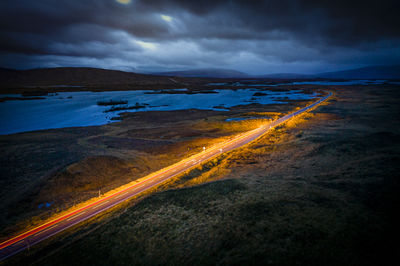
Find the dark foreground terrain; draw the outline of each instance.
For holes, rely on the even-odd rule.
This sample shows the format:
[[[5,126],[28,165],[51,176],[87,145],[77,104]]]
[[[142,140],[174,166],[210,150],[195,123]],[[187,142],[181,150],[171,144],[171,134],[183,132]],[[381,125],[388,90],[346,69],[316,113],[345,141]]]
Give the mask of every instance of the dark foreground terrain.
[[[244,148],[225,155],[161,187],[159,191],[170,189],[150,196],[138,202],[134,202],[94,220],[90,224],[72,229],[58,237],[47,241],[4,262],[11,265],[161,265],[334,265],[387,265],[387,261],[398,254],[399,219],[395,218],[399,203],[399,121],[400,117],[398,103],[400,88],[387,86],[350,86],[335,89],[335,98],[313,112],[274,130],[268,135]]]
[[[100,126],[53,129],[0,136],[0,214],[0,241],[36,225],[43,223],[54,215],[84,201],[105,193],[115,188],[128,183],[180,160],[209,146],[214,142],[219,142],[234,134],[249,130],[283,113],[288,112],[298,105],[307,105],[305,101],[294,101],[290,104],[262,105],[255,104],[235,107],[228,111],[187,110],[163,112],[157,111],[150,112],[124,113],[123,121]],[[260,118],[248,120],[225,122],[227,118],[242,118],[244,117]]]

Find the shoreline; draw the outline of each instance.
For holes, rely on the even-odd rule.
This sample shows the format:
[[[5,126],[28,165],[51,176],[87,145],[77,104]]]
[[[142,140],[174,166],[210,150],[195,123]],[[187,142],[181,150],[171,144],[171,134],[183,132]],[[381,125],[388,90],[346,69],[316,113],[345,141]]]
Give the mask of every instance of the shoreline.
[[[97,126],[109,124],[123,119],[125,113],[183,110],[209,110],[218,111],[241,110],[247,108],[253,108],[257,106],[283,105],[299,102],[317,97],[320,93],[310,90],[292,89],[280,91],[266,89],[261,95],[260,91],[252,88],[248,90],[244,89],[236,90],[224,90],[214,89],[213,93],[189,90],[169,91],[153,91],[149,94],[146,90],[136,91],[125,91],[103,92],[64,92],[49,94],[39,99],[43,101],[27,101],[39,98],[30,94],[26,97],[18,97],[14,94],[1,98],[5,101],[0,103],[0,108],[4,116],[0,121],[3,125],[0,135],[6,135],[23,132],[59,128]]]

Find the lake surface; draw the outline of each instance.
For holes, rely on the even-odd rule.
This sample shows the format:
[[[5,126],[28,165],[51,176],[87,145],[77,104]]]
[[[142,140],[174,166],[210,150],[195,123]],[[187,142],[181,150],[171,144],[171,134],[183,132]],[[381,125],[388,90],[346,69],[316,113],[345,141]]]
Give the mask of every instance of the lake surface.
[[[226,122],[239,121],[249,120],[261,118],[259,117],[236,117],[234,118],[229,118],[225,119]]]
[[[191,109],[226,110],[233,106],[255,103],[263,104],[286,103],[285,100],[310,99],[317,96],[316,94],[304,94],[302,90],[274,91],[251,89],[226,90],[218,89],[202,93],[188,94],[186,89],[167,91],[150,91],[146,90],[134,91],[78,92],[61,92],[44,96],[44,99],[21,100],[8,100],[0,103],[0,134],[7,134],[44,129],[70,127],[103,125],[115,121],[110,119],[117,117],[120,112],[152,111],[161,111]],[[96,103],[100,101],[106,102],[111,101],[129,101],[124,105],[118,105],[113,107],[128,107],[137,106],[141,108],[129,110],[106,112],[112,106],[101,106]],[[0,98],[9,97],[22,97],[18,94],[0,95]],[[259,96],[253,96],[257,91],[267,95]]]

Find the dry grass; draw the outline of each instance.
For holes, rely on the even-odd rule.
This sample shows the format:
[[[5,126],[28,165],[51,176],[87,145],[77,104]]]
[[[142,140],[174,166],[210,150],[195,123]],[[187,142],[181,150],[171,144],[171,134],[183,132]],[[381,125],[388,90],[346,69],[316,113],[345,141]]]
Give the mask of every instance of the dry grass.
[[[196,111],[149,112],[138,114],[127,114],[122,122],[99,127],[62,129],[20,134],[18,137],[11,136],[1,136],[3,161],[9,158],[2,166],[4,177],[4,196],[0,208],[4,214],[0,221],[1,237],[5,238],[43,223],[98,195],[100,189],[102,194],[114,189],[201,151],[204,146],[209,147],[216,143],[226,140],[232,135],[253,129],[268,121],[267,119],[257,119],[232,122],[224,122],[225,119],[233,114],[237,116],[277,117],[280,112],[260,112],[247,110],[230,112]],[[20,193],[21,183],[24,183],[25,189]],[[201,179],[191,182],[199,183]]]
[[[115,219],[98,220],[91,224],[64,235],[56,241],[50,241],[12,260],[11,264],[25,264],[34,262],[38,265],[70,264],[79,265],[97,264],[174,265],[180,264],[209,265],[221,264],[306,265],[380,265],[396,254],[394,242],[399,222],[395,215],[400,201],[398,195],[399,183],[396,179],[400,129],[398,119],[386,119],[397,110],[398,89],[380,88],[378,95],[373,87],[364,88],[350,87],[338,91],[337,98],[331,100],[329,104],[275,129],[263,137],[247,146],[224,155],[154,190],[170,190],[154,194],[139,202],[132,202],[125,212],[119,212]]]

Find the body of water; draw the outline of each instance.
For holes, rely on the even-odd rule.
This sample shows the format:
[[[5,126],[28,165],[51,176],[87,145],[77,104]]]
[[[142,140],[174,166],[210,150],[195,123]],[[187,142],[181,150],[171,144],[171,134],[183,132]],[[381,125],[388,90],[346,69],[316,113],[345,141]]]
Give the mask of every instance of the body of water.
[[[204,93],[188,94],[183,90],[175,91],[178,93],[162,93],[155,91],[116,91],[94,92],[83,91],[79,92],[61,92],[44,96],[44,99],[26,100],[8,100],[0,103],[0,134],[7,134],[44,129],[70,127],[102,125],[112,122],[111,118],[116,117],[122,112],[153,111],[161,111],[190,109],[225,110],[233,106],[255,103],[263,104],[282,103],[289,99],[310,99],[317,95],[304,94],[301,90],[279,91],[269,91],[263,90],[263,96],[253,96],[258,90],[249,89],[229,90],[217,90],[213,93]],[[130,107],[137,106],[140,107],[136,109],[107,112],[112,106],[99,106],[97,102],[120,101],[129,101],[124,105],[118,105],[113,107]],[[1,95],[0,98],[9,97],[22,97],[18,94]]]
[[[226,122],[239,121],[249,120],[254,119],[258,119],[262,117],[237,117],[235,118],[229,118],[225,119]]]

